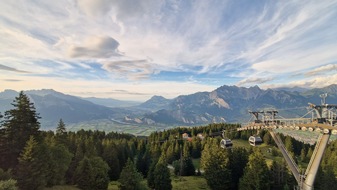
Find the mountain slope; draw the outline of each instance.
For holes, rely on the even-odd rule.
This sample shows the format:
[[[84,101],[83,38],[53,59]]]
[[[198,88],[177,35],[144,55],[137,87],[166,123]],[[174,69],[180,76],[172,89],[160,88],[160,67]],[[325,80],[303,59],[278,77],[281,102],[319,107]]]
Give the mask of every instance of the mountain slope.
[[[167,109],[158,111],[154,113],[148,114],[143,118],[150,119],[157,123],[176,124],[184,125],[193,124],[203,124],[215,122],[246,122],[249,118],[248,110],[276,109],[280,109],[280,115],[287,117],[299,117],[306,113],[305,107],[307,106],[309,101],[316,104],[320,104],[320,97],[317,95],[327,92],[331,92],[331,101],[336,102],[337,85],[302,93],[282,90],[275,90],[271,89],[263,90],[256,86],[249,88],[225,85],[211,92],[202,92],[184,96],[180,96],[174,99]]]
[[[64,122],[69,123],[74,123],[84,121],[91,121],[89,120],[108,118],[113,116],[115,112],[113,109],[98,105],[94,104],[93,103],[74,96],[67,95],[57,92],[53,90],[34,90],[30,91],[24,91],[29,97],[34,104],[36,109],[39,114],[40,112],[41,120],[40,120],[42,128],[55,128],[58,121],[62,118]],[[2,114],[5,110],[9,110],[13,107],[10,104],[13,100],[18,94],[18,92],[12,91],[5,91],[0,94],[1,105],[4,105],[1,110]]]
[[[153,111],[157,111],[163,109],[167,109],[169,105],[172,101],[172,100],[164,98],[165,97],[159,96],[154,96],[150,98],[150,99],[143,103],[137,106],[136,107],[136,108],[146,110]]]

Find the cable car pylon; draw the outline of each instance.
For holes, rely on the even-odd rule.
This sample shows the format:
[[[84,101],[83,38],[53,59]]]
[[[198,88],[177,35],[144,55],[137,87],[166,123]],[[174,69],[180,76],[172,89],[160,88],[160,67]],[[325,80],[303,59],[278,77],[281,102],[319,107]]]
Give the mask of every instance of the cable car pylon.
[[[280,150],[288,165],[298,184],[298,189],[303,190],[312,190],[316,175],[325,150],[330,138],[331,134],[337,135],[337,105],[326,103],[327,93],[320,95],[321,99],[322,97],[321,105],[317,105],[309,103],[310,112],[299,118],[289,118],[277,117],[278,112],[277,110],[261,111],[251,111],[248,113],[252,114],[255,119],[254,121],[242,127],[237,129],[238,131],[260,129],[264,129],[268,130]],[[322,133],[317,140],[316,146],[312,155],[308,166],[305,173],[302,175],[299,170],[297,165],[289,154],[275,130],[276,129],[280,129],[299,130],[311,132],[317,132]],[[311,118],[303,118],[311,112],[316,114],[315,118],[313,113]],[[263,117],[260,119],[260,114]]]

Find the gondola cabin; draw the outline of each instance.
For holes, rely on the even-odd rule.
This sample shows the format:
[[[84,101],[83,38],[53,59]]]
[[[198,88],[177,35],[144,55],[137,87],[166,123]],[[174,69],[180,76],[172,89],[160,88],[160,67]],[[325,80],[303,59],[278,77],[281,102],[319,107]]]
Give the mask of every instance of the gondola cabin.
[[[249,141],[250,145],[255,146],[257,146],[263,143],[262,139],[258,136],[250,136]]]
[[[230,140],[232,139],[222,139],[220,143],[221,148],[227,149],[225,148],[231,148],[233,145],[232,141]]]

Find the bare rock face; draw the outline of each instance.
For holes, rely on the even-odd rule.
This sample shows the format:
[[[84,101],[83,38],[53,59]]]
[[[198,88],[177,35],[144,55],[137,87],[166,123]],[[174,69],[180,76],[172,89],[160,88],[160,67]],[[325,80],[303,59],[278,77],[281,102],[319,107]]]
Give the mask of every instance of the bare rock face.
[[[191,95],[179,96],[171,101],[167,108],[145,116],[146,118],[150,118],[157,123],[182,124],[203,124],[225,122],[239,122],[248,121],[250,116],[248,114],[248,110],[277,109],[284,110],[288,109],[299,108],[303,110],[294,110],[290,112],[281,112],[282,116],[301,116],[307,112],[303,107],[307,106],[308,102],[319,104],[320,100],[318,95],[325,92],[330,92],[329,96],[332,103],[337,103],[337,85],[332,85],[327,87],[319,89],[315,89],[298,92],[293,89],[291,91],[270,89],[264,90],[256,86],[250,88],[233,86],[222,86],[211,92],[199,92]]]

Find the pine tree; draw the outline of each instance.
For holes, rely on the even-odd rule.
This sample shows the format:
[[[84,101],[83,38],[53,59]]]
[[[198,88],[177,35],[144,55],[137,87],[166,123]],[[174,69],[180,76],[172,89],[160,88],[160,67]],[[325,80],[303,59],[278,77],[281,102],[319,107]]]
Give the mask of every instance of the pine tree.
[[[154,187],[155,189],[166,190],[171,190],[172,188],[172,186],[170,176],[170,172],[168,168],[167,169],[167,164],[166,155],[164,154],[163,153],[156,165],[154,172]]]
[[[125,143],[121,142],[120,141],[117,147],[118,154],[117,154],[119,162],[120,168],[121,170],[124,167],[127,161],[128,157],[128,148]]]
[[[79,141],[77,142],[76,143],[76,149],[75,154],[72,160],[66,173],[66,183],[71,184],[75,184],[76,182],[75,175],[76,177],[76,169],[78,168],[79,164],[80,161],[83,160],[85,151],[84,142],[82,141],[84,141],[82,137],[79,137]]]
[[[92,189],[92,185],[94,182],[94,174],[92,173],[93,169],[90,160],[86,157],[84,157],[83,160],[80,161],[75,173],[75,179],[77,186],[83,190],[90,190]]]
[[[270,189],[270,173],[268,167],[262,154],[260,150],[258,149],[257,149],[249,156],[249,160],[247,165],[245,169],[244,175],[241,179],[240,181],[239,188],[241,190],[266,190]]]
[[[151,159],[149,151],[146,150],[142,155],[141,153],[137,155],[136,166],[138,171],[141,172],[144,177],[147,177],[148,172],[150,167],[151,161]]]
[[[319,168],[315,182],[314,186],[316,187],[314,189],[320,190],[333,189],[337,189],[337,181],[336,176],[333,171],[333,168],[330,166],[324,168],[320,167]]]
[[[62,119],[60,119],[58,125],[56,129],[56,140],[58,144],[62,144],[66,146],[67,146],[68,142],[67,137],[66,126]]]
[[[38,131],[40,126],[38,119],[40,118],[36,112],[34,105],[30,101],[27,95],[26,95],[21,91],[18,97],[16,97],[12,104],[14,108],[10,110],[5,112],[5,115],[3,123],[3,130],[2,134],[0,138],[4,140],[4,144],[0,143],[0,167],[6,169],[11,168],[15,168],[18,162],[17,159],[25,146],[31,135],[37,139],[38,135]]]
[[[103,160],[102,158],[98,157],[93,157],[89,158],[84,156],[83,160],[80,161],[75,173],[75,179],[77,186],[83,190],[93,190],[91,189],[100,190],[106,190],[108,187],[109,179],[108,172],[109,168],[107,164]]]
[[[307,161],[306,160],[306,152],[304,148],[301,150],[301,155],[300,155],[302,163],[303,162]]]
[[[181,168],[182,168],[182,170],[181,175],[184,176],[190,176],[195,175],[195,168],[193,164],[192,159],[189,157],[183,157],[182,164],[183,164]]]
[[[207,182],[207,183],[211,189],[231,189],[231,172],[229,169],[229,157],[228,152],[220,148],[217,142],[218,141],[213,140],[207,144],[202,152],[201,163],[201,164],[205,171],[204,176]]]
[[[48,171],[47,186],[51,187],[51,186],[64,184],[65,182],[65,176],[66,172],[68,169],[71,162],[71,160],[73,156],[64,145],[60,144],[56,144],[48,147],[50,151],[50,159],[45,161],[48,163]]]
[[[239,180],[243,175],[245,166],[247,165],[248,159],[248,155],[249,157],[247,150],[243,148],[233,148],[229,156],[229,168],[231,171],[232,180],[231,181],[232,185],[232,189],[238,189],[238,186]]]
[[[200,158],[201,154],[201,144],[199,139],[198,138],[194,138],[194,140],[192,142],[192,151],[191,156],[194,158]]]
[[[269,132],[267,133],[265,133],[263,137],[263,142],[268,145],[271,144],[272,140],[272,138]]]
[[[56,133],[57,135],[61,135],[66,133],[66,126],[62,119],[60,119],[58,125],[57,130],[56,128]]]
[[[155,171],[158,160],[154,159],[153,158],[150,166],[149,169],[147,176],[147,181],[148,187],[152,188],[153,190],[155,187]]]
[[[49,155],[48,150],[45,146],[39,146],[36,140],[31,136],[26,145],[19,159],[19,163],[17,168],[17,172],[16,176],[18,181],[18,185],[22,190],[26,190],[38,189],[43,188],[46,184],[47,180],[46,173],[47,169],[47,164],[43,161],[44,157]]]
[[[90,159],[93,169],[93,173],[92,171],[94,178],[93,188],[91,189],[100,190],[107,190],[110,179],[109,181],[109,174],[108,176],[109,167],[107,163],[100,157],[93,157]]]
[[[186,157],[190,157],[190,143],[189,142],[185,142],[183,146],[183,156]]]
[[[172,163],[173,167],[174,167],[174,171],[175,175],[184,176],[190,176],[195,175],[195,168],[193,164],[192,159],[189,157],[182,157],[181,160],[177,160]]]
[[[174,151],[174,160],[176,160],[180,158],[181,151],[181,147],[180,147],[178,142],[175,142]]]
[[[166,152],[168,163],[172,163],[175,159],[174,149],[174,145],[172,142],[167,149]]]
[[[281,189],[287,184],[288,186],[287,180],[288,182],[289,176],[286,164],[283,160],[281,163],[274,161],[273,162],[271,166],[271,172],[270,170],[271,179],[271,185],[272,189]]]
[[[90,157],[99,155],[97,153],[97,151],[95,145],[95,144],[94,140],[92,136],[88,137],[87,137],[84,142],[85,149],[84,154],[85,156]]]
[[[137,190],[142,189],[141,180],[142,180],[142,176],[137,170],[131,159],[128,159],[128,160],[120,175],[120,177],[118,181],[120,182],[119,188],[122,190]]]
[[[118,157],[118,151],[116,146],[113,142],[109,141],[111,142],[106,142],[106,145],[104,145],[102,158],[104,159],[104,160],[108,165],[110,169],[108,173],[111,180],[117,180],[119,177],[121,171],[120,164]]]

